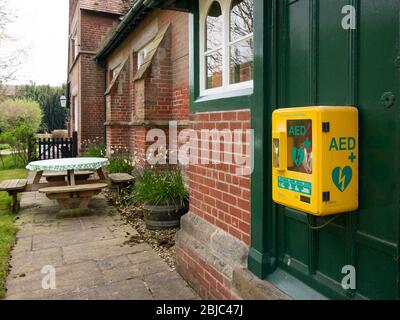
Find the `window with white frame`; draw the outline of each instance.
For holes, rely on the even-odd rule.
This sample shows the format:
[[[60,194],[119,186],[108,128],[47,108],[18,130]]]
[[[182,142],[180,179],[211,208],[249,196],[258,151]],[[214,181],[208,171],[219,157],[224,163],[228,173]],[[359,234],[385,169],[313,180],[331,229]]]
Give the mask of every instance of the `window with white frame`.
[[[147,53],[147,49],[146,47],[139,50],[137,57],[138,59],[137,64],[138,68],[144,63]]]
[[[200,89],[202,95],[222,92],[227,90],[234,89],[253,87],[253,65],[254,47],[253,34],[254,30],[253,17],[254,9],[253,0],[208,0],[200,2],[200,43],[201,57],[200,66],[201,70],[200,75]]]
[[[79,102],[77,94],[76,96],[73,96],[73,109],[74,127],[74,131],[79,131]]]
[[[72,61],[73,63],[78,55],[79,51],[79,47],[77,35],[77,34],[76,30],[71,37],[71,55]]]

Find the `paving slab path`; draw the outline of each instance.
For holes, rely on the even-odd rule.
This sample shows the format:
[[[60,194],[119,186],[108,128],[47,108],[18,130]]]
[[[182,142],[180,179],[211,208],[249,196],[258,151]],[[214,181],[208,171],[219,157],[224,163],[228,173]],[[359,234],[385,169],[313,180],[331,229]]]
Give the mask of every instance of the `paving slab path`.
[[[124,222],[117,211],[101,196],[95,197],[90,204],[93,216],[57,219],[56,215],[58,208],[57,204],[37,192],[22,194],[21,207],[16,223],[18,227],[17,242],[13,250],[8,278],[6,299],[27,299],[31,300],[44,299],[77,299],[81,300],[108,299],[136,300],[151,299],[163,300],[168,299],[198,299],[198,297],[176,271],[172,271],[169,267],[152,249],[148,244],[133,244],[128,242],[130,237],[137,235],[136,231]],[[51,288],[55,283],[55,289]]]

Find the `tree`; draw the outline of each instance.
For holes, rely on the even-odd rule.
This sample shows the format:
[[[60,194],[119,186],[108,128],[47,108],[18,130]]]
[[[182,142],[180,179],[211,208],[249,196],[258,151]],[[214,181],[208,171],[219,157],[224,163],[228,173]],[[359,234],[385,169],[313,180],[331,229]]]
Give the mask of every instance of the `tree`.
[[[12,154],[15,164],[19,163],[26,164],[28,161],[28,146],[30,141],[39,130],[42,120],[42,111],[38,103],[34,101],[22,100],[17,99],[15,100],[9,99],[0,103],[0,142],[9,144],[13,150],[13,154]]]
[[[20,65],[21,65],[24,52],[20,49],[12,49],[11,50],[12,46],[10,46],[12,39],[8,35],[6,31],[7,27],[15,18],[15,17],[8,9],[6,0],[0,0],[0,100],[2,97],[2,85],[9,81],[14,79],[14,76]]]
[[[16,94],[17,98],[36,101],[42,109],[43,113],[43,118],[40,130],[42,132],[51,132],[57,129],[66,129],[67,110],[62,108],[60,104],[60,99],[61,95],[65,93],[65,86],[61,87],[51,87],[47,85],[43,86],[38,86],[33,83],[32,84],[19,87]]]

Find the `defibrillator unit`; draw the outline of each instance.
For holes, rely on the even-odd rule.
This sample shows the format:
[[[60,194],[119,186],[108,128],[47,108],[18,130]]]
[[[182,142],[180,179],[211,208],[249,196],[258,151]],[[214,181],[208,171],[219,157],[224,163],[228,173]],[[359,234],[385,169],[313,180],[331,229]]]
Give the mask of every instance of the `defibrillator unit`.
[[[353,211],[358,208],[358,171],[359,167],[358,120],[358,110],[354,107],[339,107],[317,106],[309,107],[278,109],[273,113],[272,122],[272,143],[273,199],[276,203],[318,216],[322,216]]]

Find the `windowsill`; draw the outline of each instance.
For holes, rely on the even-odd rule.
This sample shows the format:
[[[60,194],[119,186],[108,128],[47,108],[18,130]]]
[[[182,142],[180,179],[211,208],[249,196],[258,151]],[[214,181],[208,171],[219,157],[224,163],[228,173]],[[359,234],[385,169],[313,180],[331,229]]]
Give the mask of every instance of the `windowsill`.
[[[195,100],[195,103],[199,103],[206,102],[214,100],[227,99],[231,98],[244,96],[248,96],[253,94],[253,88],[251,87],[252,88],[239,89],[235,90],[231,90],[224,92],[204,95]]]
[[[201,96],[199,97],[191,103],[191,112],[203,112],[224,111],[228,111],[246,109],[251,109],[251,98],[253,94],[253,88],[242,88],[244,89],[231,90],[219,93]]]

